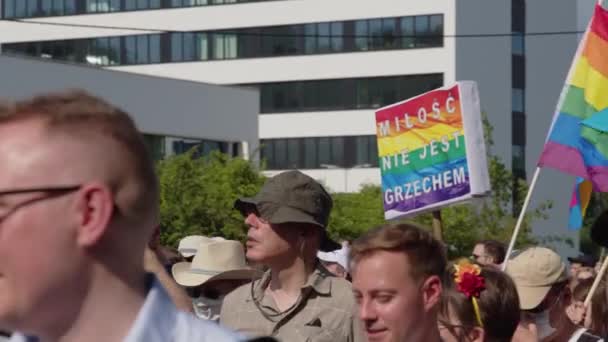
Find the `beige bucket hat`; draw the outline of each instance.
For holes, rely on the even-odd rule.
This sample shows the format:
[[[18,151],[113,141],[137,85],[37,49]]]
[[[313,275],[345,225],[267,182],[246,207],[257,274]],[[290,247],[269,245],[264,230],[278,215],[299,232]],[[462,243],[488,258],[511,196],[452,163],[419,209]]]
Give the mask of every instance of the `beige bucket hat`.
[[[199,286],[210,281],[224,279],[252,279],[256,276],[257,272],[246,264],[245,256],[243,247],[240,242],[232,240],[204,239],[197,248],[197,252],[192,261],[193,262],[182,262],[174,264],[172,268],[172,274],[176,282],[182,286],[191,287]]]

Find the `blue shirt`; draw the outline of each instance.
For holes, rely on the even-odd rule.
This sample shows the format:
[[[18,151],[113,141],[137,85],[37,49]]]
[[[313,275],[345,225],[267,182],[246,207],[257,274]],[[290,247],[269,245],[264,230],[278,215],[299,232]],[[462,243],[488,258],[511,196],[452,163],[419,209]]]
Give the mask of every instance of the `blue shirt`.
[[[238,335],[218,326],[217,324],[196,318],[195,316],[177,309],[160,283],[154,278],[143,305],[138,314],[134,323],[123,342],[223,342],[242,341]],[[26,336],[19,333],[14,333],[9,342],[39,342],[38,338]]]

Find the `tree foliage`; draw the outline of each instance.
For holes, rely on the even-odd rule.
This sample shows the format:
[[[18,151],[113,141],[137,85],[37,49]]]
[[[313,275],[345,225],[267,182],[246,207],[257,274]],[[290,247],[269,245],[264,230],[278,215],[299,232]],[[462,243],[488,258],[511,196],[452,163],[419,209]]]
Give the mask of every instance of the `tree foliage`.
[[[164,229],[161,233],[161,243],[174,247],[181,238],[188,235],[223,236],[227,238],[240,240],[244,238],[243,219],[239,213],[233,209],[234,201],[239,197],[255,195],[265,180],[258,170],[250,163],[240,158],[232,158],[218,152],[211,153],[208,157],[196,158],[196,149],[187,153],[173,156],[159,162],[157,168],[160,184],[160,205],[161,225]]]

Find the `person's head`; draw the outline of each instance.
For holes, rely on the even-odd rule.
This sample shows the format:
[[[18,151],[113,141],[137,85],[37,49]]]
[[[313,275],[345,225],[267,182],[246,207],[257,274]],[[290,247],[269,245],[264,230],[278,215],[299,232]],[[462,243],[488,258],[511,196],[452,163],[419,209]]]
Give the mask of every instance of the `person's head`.
[[[568,260],[570,264],[570,275],[574,278],[581,279],[578,274],[583,272],[582,279],[588,278],[589,274],[594,275],[593,270],[598,259],[590,255],[583,254],[577,257],[569,257]]]
[[[48,336],[75,318],[85,296],[95,296],[89,290],[91,283],[105,277],[115,277],[131,283],[143,277],[143,255],[158,221],[158,186],[152,161],[141,136],[130,117],[126,113],[102,100],[80,90],[40,96],[8,105],[0,110],[0,186],[0,327]]]
[[[491,265],[498,266],[504,262],[506,252],[504,244],[498,241],[494,240],[484,240],[477,243],[474,248],[472,255],[473,260],[478,263],[482,265]]]
[[[519,322],[520,315],[518,294],[515,285],[509,276],[494,267],[471,264],[464,260],[449,267],[444,278],[444,285],[438,322],[441,335],[444,342],[476,341],[510,342]]]
[[[350,253],[353,282],[353,290],[357,304],[359,317],[363,322],[368,341],[417,341],[422,340],[437,332],[437,311],[442,288],[441,278],[446,266],[445,250],[440,242],[432,237],[430,233],[412,224],[389,224],[372,229],[353,242]]]
[[[172,274],[177,283],[185,287],[188,293],[193,300],[194,313],[200,318],[215,321],[219,320],[220,309],[224,297],[230,292],[239,286],[252,280],[256,276],[256,271],[247,266],[242,245],[238,241],[213,238],[204,238],[197,248],[197,252],[191,262],[183,262],[174,264],[172,268]]]
[[[517,288],[520,301],[520,308],[524,316],[525,320],[534,321],[537,325],[541,338],[548,336],[564,320],[568,319],[565,313],[565,308],[570,304],[571,294],[568,285],[568,279],[566,267],[558,254],[548,248],[540,247],[533,247],[524,251],[508,262],[506,271],[513,279]]]
[[[291,263],[294,258],[301,258],[308,263],[313,263],[316,259],[317,250],[328,251],[339,249],[340,245],[330,239],[327,235],[326,229],[333,204],[331,197],[321,185],[310,177],[298,171],[287,171],[270,178],[254,198],[240,198],[235,203],[235,208],[243,214],[248,229],[247,238],[247,258],[253,262],[273,267],[287,263]]]

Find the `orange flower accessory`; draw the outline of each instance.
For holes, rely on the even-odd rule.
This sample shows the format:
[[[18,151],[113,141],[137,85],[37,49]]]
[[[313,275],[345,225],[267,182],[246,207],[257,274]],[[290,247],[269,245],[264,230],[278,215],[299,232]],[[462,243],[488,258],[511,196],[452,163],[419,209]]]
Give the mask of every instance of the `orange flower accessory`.
[[[483,324],[477,299],[485,288],[485,281],[481,274],[481,268],[475,264],[471,264],[468,260],[464,259],[454,265],[455,273],[454,278],[458,291],[464,294],[467,298],[471,299],[476,319],[479,325],[483,328]]]
[[[477,265],[469,262],[465,260],[461,260],[459,263],[454,265],[455,271],[454,281],[457,285],[458,290],[469,298],[474,297],[479,298],[480,294],[485,288],[485,281],[481,274],[481,268]]]

